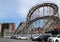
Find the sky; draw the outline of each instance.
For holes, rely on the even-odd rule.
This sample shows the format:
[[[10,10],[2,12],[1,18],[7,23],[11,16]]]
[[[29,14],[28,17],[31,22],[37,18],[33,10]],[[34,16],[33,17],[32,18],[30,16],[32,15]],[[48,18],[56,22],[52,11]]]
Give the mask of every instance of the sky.
[[[4,22],[13,23],[11,22],[16,23],[16,26],[17,28],[21,21],[22,22],[26,22],[27,15],[32,6],[37,5],[35,4],[41,3],[46,1],[50,1],[57,4],[59,8],[59,12],[60,10],[60,0],[56,1],[58,0],[52,0],[54,1],[50,0],[0,0],[0,23],[6,23]]]

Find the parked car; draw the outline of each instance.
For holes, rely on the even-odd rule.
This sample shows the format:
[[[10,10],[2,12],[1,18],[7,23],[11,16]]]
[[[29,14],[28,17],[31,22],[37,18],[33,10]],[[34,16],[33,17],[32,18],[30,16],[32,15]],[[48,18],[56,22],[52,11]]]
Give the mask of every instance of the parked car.
[[[17,39],[17,36],[11,36],[11,39]]]
[[[35,36],[37,37],[32,37],[32,41],[37,41],[39,37],[40,36]]]
[[[21,38],[21,36],[17,36],[16,39],[20,40]]]
[[[25,40],[30,38],[26,35],[22,35],[22,36],[18,38],[23,39]]]
[[[60,35],[55,36],[49,37],[47,42],[60,42]]]
[[[25,40],[30,38],[28,37],[22,37],[24,36],[20,37],[20,39],[24,39]]]
[[[51,35],[42,35],[32,38],[32,41],[43,41],[41,40],[47,41],[50,36],[51,38]]]
[[[43,41],[47,41],[50,36],[51,38],[51,35],[43,35],[42,39]]]
[[[37,39],[37,41],[42,41],[43,37],[44,36],[39,36]]]

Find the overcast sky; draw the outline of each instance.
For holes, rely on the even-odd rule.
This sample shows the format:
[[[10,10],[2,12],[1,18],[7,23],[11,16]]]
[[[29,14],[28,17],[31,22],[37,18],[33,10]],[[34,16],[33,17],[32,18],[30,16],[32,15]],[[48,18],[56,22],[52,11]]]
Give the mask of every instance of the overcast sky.
[[[11,23],[12,22],[16,23],[17,27],[18,26],[20,22],[25,21],[26,21],[27,16],[28,12],[32,6],[33,6],[38,3],[41,3],[46,1],[50,1],[57,4],[59,7],[60,10],[60,0],[0,0],[0,23],[9,22]]]

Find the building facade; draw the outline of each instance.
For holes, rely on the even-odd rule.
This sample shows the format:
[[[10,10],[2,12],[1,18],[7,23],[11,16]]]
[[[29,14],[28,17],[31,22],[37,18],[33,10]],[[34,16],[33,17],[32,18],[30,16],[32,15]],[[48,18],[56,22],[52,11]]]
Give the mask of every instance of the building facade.
[[[16,26],[15,23],[0,23],[0,36],[2,37],[6,36],[10,36],[13,35],[13,34],[15,31]]]

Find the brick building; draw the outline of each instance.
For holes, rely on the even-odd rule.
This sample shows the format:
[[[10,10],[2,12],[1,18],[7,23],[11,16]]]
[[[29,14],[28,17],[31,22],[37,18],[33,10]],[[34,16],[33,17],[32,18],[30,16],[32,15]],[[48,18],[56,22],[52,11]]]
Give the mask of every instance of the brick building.
[[[0,23],[0,35],[1,37],[6,36],[12,35],[14,32],[16,27],[15,23]]]

